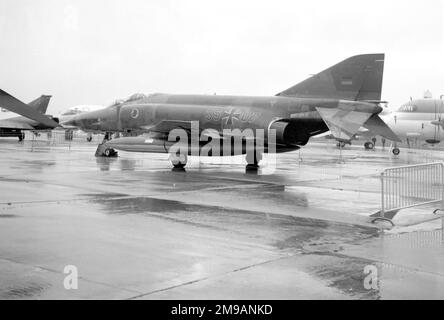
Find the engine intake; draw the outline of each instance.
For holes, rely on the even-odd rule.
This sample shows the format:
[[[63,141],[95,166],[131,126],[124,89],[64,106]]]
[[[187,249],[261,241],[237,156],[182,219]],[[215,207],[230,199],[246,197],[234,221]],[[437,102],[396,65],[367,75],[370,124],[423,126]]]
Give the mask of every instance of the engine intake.
[[[293,122],[282,121],[278,121],[271,124],[270,129],[276,130],[276,144],[280,145],[293,146],[300,146],[306,145],[310,137],[308,133],[302,128]]]

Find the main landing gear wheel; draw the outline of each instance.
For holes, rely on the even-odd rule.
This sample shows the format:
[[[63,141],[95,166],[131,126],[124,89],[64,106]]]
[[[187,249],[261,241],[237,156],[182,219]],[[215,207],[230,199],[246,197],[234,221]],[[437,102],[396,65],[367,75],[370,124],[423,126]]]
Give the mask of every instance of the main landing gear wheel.
[[[104,152],[104,156],[107,157],[112,157],[117,156],[117,151],[116,153],[115,149],[111,148],[106,148]]]
[[[337,143],[337,148],[345,148],[346,144],[345,142],[341,141]]]
[[[396,156],[398,156],[400,153],[400,149],[398,148],[393,148],[392,153]]]
[[[93,141],[92,140],[92,135],[89,134],[89,136],[88,134],[86,140],[89,142]]]
[[[186,166],[187,162],[187,156],[188,155],[179,153],[179,154],[172,153],[171,155],[170,153],[169,159],[173,165],[174,168],[177,169],[182,169]]]
[[[376,147],[375,146],[373,142],[366,142],[364,145],[365,149],[368,150],[372,150]]]

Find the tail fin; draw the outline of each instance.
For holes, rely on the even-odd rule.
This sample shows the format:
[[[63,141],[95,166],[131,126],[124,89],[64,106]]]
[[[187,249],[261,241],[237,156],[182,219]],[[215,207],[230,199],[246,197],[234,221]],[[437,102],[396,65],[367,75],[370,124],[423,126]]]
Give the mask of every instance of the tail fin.
[[[43,114],[45,114],[47,110],[49,102],[52,96],[48,95],[43,95],[27,104],[29,105],[28,106]]]
[[[365,54],[351,57],[317,74],[294,86],[278,94],[278,96],[282,96],[308,98],[323,98],[338,99],[360,101],[381,101],[381,95],[385,54]]]
[[[50,128],[55,128],[59,126],[59,124],[51,118],[47,116],[42,114],[37,111],[6,92],[0,89],[0,107],[4,108],[8,110],[38,122]]]

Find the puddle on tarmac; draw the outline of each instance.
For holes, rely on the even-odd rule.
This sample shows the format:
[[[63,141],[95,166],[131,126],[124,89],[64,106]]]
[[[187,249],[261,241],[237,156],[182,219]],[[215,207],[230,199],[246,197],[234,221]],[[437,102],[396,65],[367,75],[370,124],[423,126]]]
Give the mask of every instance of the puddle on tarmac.
[[[9,287],[0,290],[0,299],[18,299],[35,298],[41,294],[45,290],[51,286],[48,284],[39,284],[31,282],[26,284],[19,285],[19,284]]]

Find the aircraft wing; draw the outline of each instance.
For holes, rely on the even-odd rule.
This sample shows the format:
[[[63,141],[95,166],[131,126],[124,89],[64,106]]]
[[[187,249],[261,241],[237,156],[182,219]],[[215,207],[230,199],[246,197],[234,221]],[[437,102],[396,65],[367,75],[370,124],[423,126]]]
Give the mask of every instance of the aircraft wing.
[[[434,125],[439,126],[441,126],[444,130],[444,120],[437,120],[435,121],[430,122]]]
[[[24,121],[22,121],[15,119],[3,119],[5,120],[0,120],[0,128],[5,129],[27,130],[34,130],[35,128],[30,124]]]
[[[145,126],[141,128],[143,129],[150,132],[165,133],[169,133],[171,130],[180,128],[189,131],[191,131],[191,121],[169,120],[162,120],[162,121],[154,125],[150,126]]]
[[[32,109],[27,105],[4,91],[0,89],[0,107],[4,108],[20,115],[38,122],[50,128],[55,128],[59,126],[57,122],[47,116],[42,114],[36,110]]]
[[[151,132],[168,134],[171,130],[176,129],[183,129],[189,132],[192,130],[191,121],[171,120],[164,120],[153,126],[145,126],[141,128],[145,130]],[[217,130],[213,129],[208,129],[198,133],[206,137],[214,139],[224,139],[228,137],[236,136],[236,133],[231,134],[227,136],[228,135],[221,135]],[[250,137],[246,137],[242,136],[245,138],[250,139]],[[251,139],[255,139],[255,137],[251,137]]]

